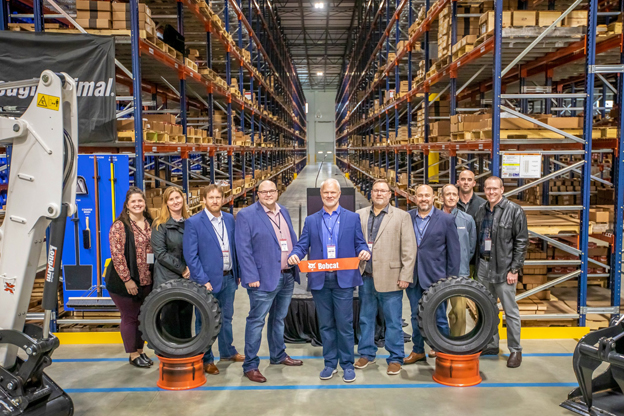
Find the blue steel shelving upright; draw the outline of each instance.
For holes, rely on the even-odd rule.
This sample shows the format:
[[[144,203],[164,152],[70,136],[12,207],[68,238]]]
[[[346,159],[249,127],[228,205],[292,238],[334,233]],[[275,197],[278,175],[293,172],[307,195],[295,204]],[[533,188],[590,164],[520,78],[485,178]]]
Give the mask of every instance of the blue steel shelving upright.
[[[468,167],[475,170],[480,184],[490,173],[500,176],[502,155],[507,152],[542,153],[543,167],[542,179],[530,183],[518,179],[517,188],[507,193],[522,198],[530,187],[540,186],[542,206],[525,207],[526,210],[578,212],[580,220],[579,247],[574,248],[532,231],[530,236],[579,258],[576,260],[527,261],[527,265],[578,266],[578,270],[557,277],[552,281],[519,295],[518,300],[578,276],[578,304],[576,314],[553,314],[552,319],[575,316],[581,326],[585,325],[588,314],[619,314],[622,267],[622,228],[624,209],[624,142],[620,127],[624,120],[620,110],[618,117],[617,139],[592,141],[595,131],[593,114],[607,115],[607,94],[613,96],[614,108],[624,109],[624,56],[621,52],[622,35],[596,35],[596,25],[620,15],[624,9],[623,1],[618,12],[602,9],[597,0],[588,1],[588,29],[575,41],[571,38],[556,46],[559,50],[533,51],[558,24],[534,32],[530,46],[515,46],[504,33],[503,22],[503,0],[494,0],[494,30],[481,38],[479,46],[462,55],[452,56],[449,63],[430,72],[429,32],[436,29],[433,23],[445,8],[450,8],[452,47],[464,36],[457,31],[459,17],[475,17],[458,11],[462,4],[451,0],[439,0],[433,3],[423,2],[426,14],[419,27],[410,33],[406,52],[398,52],[394,60],[389,56],[392,50],[391,37],[398,46],[401,13],[411,29],[414,11],[412,1],[396,1],[397,21],[389,15],[388,4],[381,1],[365,3],[353,51],[345,67],[336,99],[336,112],[338,165],[351,172],[364,191],[375,178],[371,170],[383,167],[382,152],[386,154],[385,168],[389,169],[388,154],[394,154],[395,179],[398,184],[399,172],[406,172],[409,189],[414,179],[427,181],[429,166],[445,166],[446,170],[436,175],[438,179],[444,177],[451,183],[456,182],[457,168]],[[431,142],[429,127],[429,92],[449,101],[450,116],[483,109],[488,102],[492,113],[491,137],[470,142]],[[531,112],[575,116],[583,110],[582,138],[563,133],[564,140],[501,140],[501,113],[532,122],[557,134],[562,132],[534,119]],[[590,272],[589,267],[608,268],[604,264],[588,256],[590,238],[611,242],[612,247],[609,271],[610,307],[587,307],[588,277],[605,277],[604,273]],[[595,182],[615,188],[613,237],[589,232],[590,189]],[[361,144],[363,139],[372,135],[388,138],[390,126],[397,135],[400,123],[407,123],[408,137],[412,137],[412,114],[421,104],[425,114],[424,143],[380,147]],[[549,196],[566,195],[575,193],[550,191],[548,180],[563,175],[581,179],[581,205],[549,206]],[[412,86],[413,45],[423,40],[425,77]],[[603,162],[605,152],[613,152],[612,184],[603,179],[602,171],[592,176],[592,158]],[[399,92],[401,77],[407,78],[410,92],[387,103],[383,101],[382,93],[391,89],[390,75],[394,75],[395,90]],[[556,77],[554,72],[585,58],[585,69],[577,69],[580,76]],[[414,197],[405,190],[395,187],[395,202],[414,202]],[[444,152],[447,159],[431,165],[428,159],[429,151]],[[539,75],[545,86],[539,94],[531,93],[531,84]],[[583,161],[569,164],[560,162],[561,155],[580,155]],[[616,48],[620,48],[616,64],[596,64],[598,54],[603,62],[609,62]],[[579,6],[580,0],[566,5],[559,22],[572,10]],[[478,108],[459,107],[459,102],[479,102]],[[383,69],[382,77],[372,77],[376,66]],[[518,10],[529,10],[527,2],[518,2]],[[594,94],[602,94],[598,101],[601,107],[594,106]],[[595,90],[595,76],[600,78],[601,85]],[[413,165],[421,161],[423,166],[414,172]],[[380,103],[377,111],[369,111],[375,102]],[[362,161],[368,162],[367,170],[360,167]],[[508,89],[518,88],[518,93],[508,93]],[[363,50],[369,53],[358,55],[353,52]],[[583,99],[583,107],[577,108],[578,101]],[[596,21],[599,16],[607,17],[601,22]],[[609,84],[617,80],[617,89]],[[425,96],[421,103],[414,99]],[[531,50],[533,58],[525,58]],[[376,46],[383,39],[383,48]],[[575,34],[574,27],[567,33]],[[491,77],[486,76],[491,67]],[[443,89],[445,79],[449,84]]]

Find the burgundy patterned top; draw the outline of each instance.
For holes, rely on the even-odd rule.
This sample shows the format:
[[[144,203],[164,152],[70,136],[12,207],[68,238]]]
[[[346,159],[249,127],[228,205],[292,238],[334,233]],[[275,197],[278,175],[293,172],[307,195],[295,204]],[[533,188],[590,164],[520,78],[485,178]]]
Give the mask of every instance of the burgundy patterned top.
[[[151,228],[147,221],[144,221],[144,229],[140,229],[138,225],[134,221],[130,220],[131,225],[134,233],[137,256],[137,264],[139,272],[140,286],[147,286],[152,284],[152,278],[147,261],[147,253],[153,253],[150,242],[151,240]],[[120,221],[115,221],[111,229],[109,234],[111,257],[115,269],[122,280],[126,282],[131,279],[129,269],[124,255],[126,237],[123,223]]]

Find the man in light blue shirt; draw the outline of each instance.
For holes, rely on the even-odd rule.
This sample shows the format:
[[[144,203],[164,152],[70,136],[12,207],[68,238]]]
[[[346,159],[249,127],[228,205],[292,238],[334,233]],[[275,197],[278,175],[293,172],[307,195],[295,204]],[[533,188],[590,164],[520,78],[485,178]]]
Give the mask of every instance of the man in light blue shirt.
[[[470,276],[470,261],[475,252],[477,239],[476,226],[472,216],[458,209],[457,206],[459,198],[458,190],[456,186],[452,184],[447,184],[442,189],[443,211],[453,216],[455,220],[461,248],[461,256],[459,276],[469,278]],[[454,297],[450,300],[451,308],[449,315],[450,332],[453,337],[463,336],[466,332],[466,298],[462,297]]]

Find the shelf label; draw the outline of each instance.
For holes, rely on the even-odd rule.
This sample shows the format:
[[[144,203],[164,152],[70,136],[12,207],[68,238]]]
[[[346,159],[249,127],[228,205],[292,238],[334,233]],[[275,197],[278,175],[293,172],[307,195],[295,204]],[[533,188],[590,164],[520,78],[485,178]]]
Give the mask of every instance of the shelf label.
[[[148,52],[149,50],[149,53],[153,55],[154,53],[154,51],[152,47],[149,47]]]
[[[541,154],[506,154],[508,153],[502,155],[502,178],[541,178],[542,174],[542,158]]]

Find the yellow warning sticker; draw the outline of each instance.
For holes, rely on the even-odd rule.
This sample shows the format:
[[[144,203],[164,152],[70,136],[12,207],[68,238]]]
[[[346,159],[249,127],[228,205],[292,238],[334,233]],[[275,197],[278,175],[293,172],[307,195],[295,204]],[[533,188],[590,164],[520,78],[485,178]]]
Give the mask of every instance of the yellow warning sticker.
[[[37,99],[37,107],[39,107],[57,111],[59,110],[60,101],[59,97],[48,95],[42,94],[38,94]]]

